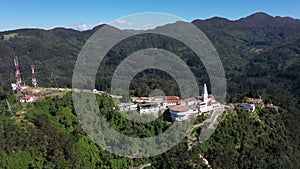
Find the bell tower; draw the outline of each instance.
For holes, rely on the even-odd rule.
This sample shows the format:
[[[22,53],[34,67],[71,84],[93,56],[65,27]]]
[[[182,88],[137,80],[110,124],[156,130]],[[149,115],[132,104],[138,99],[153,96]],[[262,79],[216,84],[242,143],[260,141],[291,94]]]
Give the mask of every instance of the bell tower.
[[[202,93],[202,101],[205,102],[208,100],[208,93],[206,84],[204,84],[204,87]]]

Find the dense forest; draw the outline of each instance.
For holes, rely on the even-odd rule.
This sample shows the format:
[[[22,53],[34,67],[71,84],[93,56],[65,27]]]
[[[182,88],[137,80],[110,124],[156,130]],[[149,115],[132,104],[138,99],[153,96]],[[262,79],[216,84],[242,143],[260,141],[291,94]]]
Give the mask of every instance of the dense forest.
[[[128,168],[148,163],[152,164],[151,168],[208,168],[198,154],[203,154],[213,168],[299,168],[300,146],[300,131],[298,123],[300,118],[300,20],[284,17],[273,17],[263,13],[257,13],[239,20],[233,21],[222,18],[213,18],[206,20],[196,20],[191,22],[206,34],[217,50],[225,70],[227,82],[227,103],[242,102],[246,96],[251,97],[256,97],[260,96],[268,102],[276,104],[280,107],[279,113],[272,112],[265,109],[259,109],[253,114],[238,110],[231,110],[224,114],[217,129],[209,140],[195,146],[189,152],[186,139],[169,151],[158,156],[142,159],[119,157],[103,150],[90,139],[81,128],[72,105],[71,93],[55,97],[48,97],[31,104],[19,104],[10,89],[10,83],[14,81],[13,52],[18,55],[22,74],[26,83],[30,83],[30,64],[35,61],[39,86],[48,87],[71,87],[73,68],[79,52],[86,41],[101,25],[91,30],[81,32],[69,29],[59,28],[50,30],[30,29],[24,29],[0,32],[0,105],[0,168],[17,168],[21,166],[25,168]],[[119,43],[108,53],[98,71],[95,88],[109,91],[111,77],[118,64],[128,55],[138,50],[152,47],[169,50],[182,58],[187,64],[196,77],[201,90],[202,83],[209,83],[209,79],[202,63],[188,47],[178,41],[162,36],[150,34],[134,36]],[[114,128],[125,134],[137,137],[147,137],[156,135],[164,131],[171,124],[160,117],[151,124],[139,125],[124,118],[116,111],[112,109],[113,103],[111,99],[99,96],[97,98],[99,105]],[[167,94],[178,95],[179,91],[173,78],[166,73],[155,69],[148,69],[138,74],[131,83],[131,94],[138,96],[147,95],[154,89],[160,89]],[[201,127],[196,132],[201,132]]]
[[[207,168],[206,164],[199,156],[201,153],[207,159],[213,168],[297,168],[299,165],[299,135],[295,135],[298,131],[291,130],[290,127],[297,124],[293,116],[284,109],[280,109],[278,113],[270,111],[266,109],[258,109],[253,115],[243,110],[229,110],[220,118],[220,123],[210,139],[203,143],[199,143],[188,152],[187,140],[185,139],[170,150],[160,155],[143,159],[135,158],[119,157],[104,150],[100,147],[85,133],[81,127],[72,104],[72,94],[69,92],[60,96],[43,98],[31,104],[12,104],[12,112],[3,106],[1,109],[0,133],[3,137],[0,137],[0,168],[40,168],[128,168],[144,164],[151,163],[151,168]],[[166,130],[171,124],[161,116],[150,124],[139,124],[128,120],[113,109],[113,103],[112,99],[97,95],[97,101],[100,109],[103,114],[108,120],[114,129],[124,134],[134,137],[149,137],[154,136]],[[16,102],[14,97],[1,93],[1,104],[5,105],[5,99],[12,103]],[[195,130],[195,134],[200,134],[201,127]],[[198,121],[199,122],[206,118],[200,117]]]

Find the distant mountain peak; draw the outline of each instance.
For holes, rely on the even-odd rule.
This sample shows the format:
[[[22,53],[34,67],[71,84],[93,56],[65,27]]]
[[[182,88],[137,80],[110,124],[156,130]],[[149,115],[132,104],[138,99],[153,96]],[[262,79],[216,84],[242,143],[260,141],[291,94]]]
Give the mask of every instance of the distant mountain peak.
[[[197,19],[191,22],[192,23],[197,25],[200,24],[205,24],[209,23],[215,25],[225,25],[230,23],[233,21],[226,19],[228,18],[216,17],[211,17],[213,18],[205,19],[206,20]]]
[[[237,22],[242,24],[245,26],[267,26],[275,27],[282,26],[299,26],[300,22],[298,19],[294,19],[289,17],[285,17],[277,16],[275,17],[263,12],[258,12],[246,17],[239,20],[237,20]]]
[[[266,13],[262,12],[259,12],[255,13],[245,18],[252,19],[261,20],[265,19],[269,19],[274,18],[274,17]]]

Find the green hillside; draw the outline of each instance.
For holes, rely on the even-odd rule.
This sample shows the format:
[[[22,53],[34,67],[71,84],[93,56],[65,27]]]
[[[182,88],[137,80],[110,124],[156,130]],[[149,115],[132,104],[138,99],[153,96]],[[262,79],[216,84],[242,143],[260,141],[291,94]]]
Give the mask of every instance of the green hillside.
[[[78,54],[88,38],[101,26],[96,27],[92,30],[80,32],[71,29],[59,28],[50,30],[32,29],[24,29],[0,32],[0,163],[0,168],[128,168],[145,164],[151,163],[151,168],[208,168],[200,155],[207,159],[211,168],[299,168],[300,148],[300,131],[299,127],[300,111],[300,20],[282,17],[273,17],[263,13],[257,13],[239,20],[233,21],[222,18],[213,18],[206,20],[196,20],[191,22],[206,34],[217,50],[224,66],[227,82],[227,103],[243,102],[245,97],[256,97],[261,96],[266,102],[278,105],[280,109],[279,113],[259,109],[252,115],[242,111],[231,110],[225,113],[217,129],[209,140],[202,144],[198,144],[188,151],[187,138],[175,147],[167,152],[155,157],[141,159],[118,157],[100,148],[84,133],[78,121],[72,103],[72,93],[63,93],[58,96],[46,97],[30,104],[20,104],[10,89],[10,83],[14,81],[13,52],[18,55],[21,72],[25,82],[30,84],[30,65],[34,60],[36,67],[36,72],[39,86],[46,87],[57,87],[52,78],[55,78],[58,86],[71,88],[73,68]],[[203,65],[191,50],[183,44],[173,39],[158,35],[148,34],[132,37],[117,44],[106,56],[98,71],[95,87],[100,90],[109,90],[112,75],[119,63],[128,55],[138,50],[153,47],[168,50],[178,55],[187,63],[194,74],[200,87],[205,83],[210,83]],[[166,130],[170,124],[161,117],[149,124],[141,125],[127,120],[114,110],[112,100],[101,96],[97,96],[98,104],[114,128],[125,134],[137,137],[147,137],[156,135]],[[152,89],[160,89],[171,95],[178,95],[179,91],[174,79],[169,75],[159,70],[149,69],[138,74],[131,83],[131,94],[138,96],[148,95]],[[200,132],[202,128],[197,128],[195,134]]]
[[[69,91],[58,96],[42,98],[31,104],[20,104],[16,102],[13,96],[1,93],[1,107],[0,134],[0,168],[128,168],[151,163],[151,168],[206,168],[204,161],[200,158],[200,154],[209,161],[209,165],[216,168],[296,168],[300,165],[298,160],[300,155],[299,148],[299,128],[297,128],[298,121],[294,116],[292,112],[280,108],[279,113],[272,112],[265,109],[259,109],[252,115],[244,111],[236,110],[229,110],[225,112],[221,119],[217,129],[213,134],[210,139],[203,143],[199,143],[188,152],[187,138],[170,150],[160,155],[148,158],[139,159],[116,156],[102,149],[89,138],[82,129],[80,124],[76,116],[72,101],[72,96]],[[102,113],[108,120],[114,129],[124,134],[134,137],[149,137],[154,136],[163,132],[170,126],[170,122],[166,122],[163,116],[152,122],[147,124],[139,124],[128,120],[113,109],[114,105],[112,99],[101,96],[97,96],[97,102]],[[11,111],[6,107],[6,100],[10,103]],[[199,134],[202,127],[195,129],[195,132]]]

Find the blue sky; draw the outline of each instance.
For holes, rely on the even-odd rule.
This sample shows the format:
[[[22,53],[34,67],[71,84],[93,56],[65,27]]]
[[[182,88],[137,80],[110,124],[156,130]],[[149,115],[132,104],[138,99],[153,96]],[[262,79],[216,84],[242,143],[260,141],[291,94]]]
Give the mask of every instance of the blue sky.
[[[75,0],[22,0],[18,1],[10,0],[0,0],[1,4],[0,15],[0,31],[22,28],[37,28],[50,29],[56,27],[69,27],[77,29],[85,29],[90,28],[101,23],[108,23],[119,18],[130,14],[146,12],[161,12],[175,15],[189,21],[196,19],[206,19],[216,16],[228,18],[232,20],[238,19],[249,15],[256,12],[265,12],[273,16],[289,16],[295,18],[300,19],[300,0],[212,0],[186,0],[182,1],[168,0],[151,0],[112,1],[90,0],[83,1]]]

